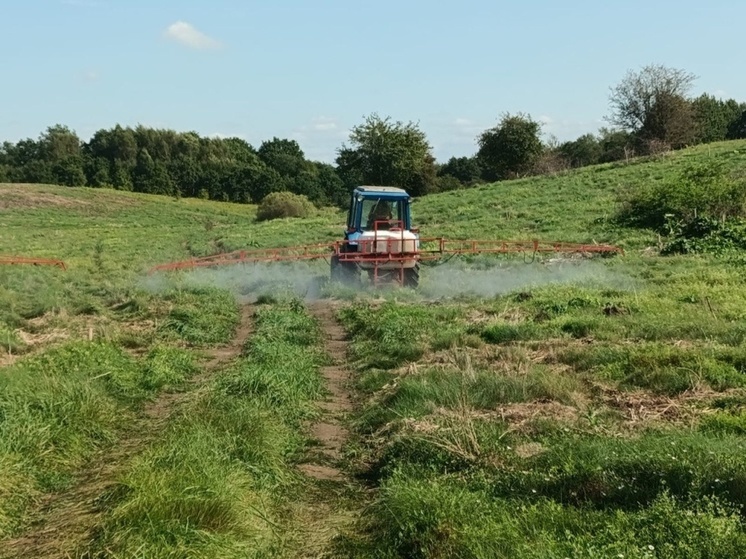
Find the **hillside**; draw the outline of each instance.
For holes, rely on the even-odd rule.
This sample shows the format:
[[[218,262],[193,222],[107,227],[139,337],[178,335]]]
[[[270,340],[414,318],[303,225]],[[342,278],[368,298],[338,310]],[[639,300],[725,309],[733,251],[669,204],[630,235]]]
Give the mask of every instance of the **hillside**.
[[[619,196],[640,184],[671,180],[687,162],[718,158],[736,170],[746,165],[746,141],[701,146],[649,161],[641,160],[427,196],[415,202],[413,213],[425,236],[610,242],[625,247],[626,255],[588,260],[523,262],[497,257],[424,268],[421,290],[386,289],[360,291],[323,284],[314,301],[304,300],[314,277],[327,275],[327,266],[236,267],[210,272],[145,275],[152,264],[235,249],[332,241],[341,237],[345,213],[325,208],[314,218],[255,222],[255,206],[143,195],[112,190],[0,184],[0,253],[62,258],[69,269],[0,265],[0,557],[371,557],[580,558],[617,557],[676,559],[746,556],[746,457],[746,289],[741,262],[732,256],[659,256],[653,231],[620,227],[611,220]]]

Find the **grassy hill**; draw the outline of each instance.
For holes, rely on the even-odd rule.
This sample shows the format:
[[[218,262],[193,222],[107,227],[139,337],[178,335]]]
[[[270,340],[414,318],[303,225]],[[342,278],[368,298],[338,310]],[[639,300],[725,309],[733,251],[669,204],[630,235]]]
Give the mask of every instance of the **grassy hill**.
[[[0,185],[0,253],[62,258],[69,269],[0,266],[0,556],[294,557],[305,556],[374,557],[741,557],[746,553],[742,508],[746,503],[746,410],[746,286],[739,261],[728,256],[658,256],[653,231],[618,226],[612,219],[619,197],[640,185],[673,180],[687,163],[717,158],[736,170],[746,165],[746,141],[697,147],[653,160],[636,160],[423,197],[415,202],[414,217],[424,236],[487,239],[534,239],[613,243],[626,248],[625,256],[576,262],[527,262],[488,258],[425,269],[420,294],[401,289],[358,293],[327,287],[320,305],[333,309],[347,333],[345,367],[354,373],[349,395],[356,409],[342,417],[349,435],[335,464],[344,479],[318,481],[297,469],[319,451],[310,425],[329,414],[324,405],[324,322],[283,286],[326,271],[326,267],[286,267],[273,274],[240,268],[212,273],[145,276],[155,263],[237,249],[323,242],[341,239],[345,213],[325,208],[316,217],[256,223],[254,206],[45,185]],[[258,304],[247,307],[236,295],[261,295]]]

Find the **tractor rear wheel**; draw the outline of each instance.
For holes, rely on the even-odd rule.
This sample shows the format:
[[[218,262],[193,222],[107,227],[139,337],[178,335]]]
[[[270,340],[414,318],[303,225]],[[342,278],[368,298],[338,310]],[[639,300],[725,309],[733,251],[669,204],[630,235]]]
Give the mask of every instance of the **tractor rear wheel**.
[[[419,286],[420,268],[420,264],[418,263],[412,268],[405,268],[403,271],[403,287],[409,287],[415,289]]]
[[[339,256],[333,255],[331,258],[331,264],[330,275],[331,281],[348,285],[357,285],[360,279],[358,267],[355,262],[350,262],[340,261]]]

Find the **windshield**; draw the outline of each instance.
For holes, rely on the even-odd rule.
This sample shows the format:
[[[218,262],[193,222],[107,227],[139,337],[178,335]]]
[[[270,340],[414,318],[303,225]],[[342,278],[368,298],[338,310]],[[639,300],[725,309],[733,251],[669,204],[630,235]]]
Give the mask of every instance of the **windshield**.
[[[371,199],[365,199],[362,203],[361,225],[364,230],[374,230],[374,221],[393,220],[404,220],[403,211],[403,204],[401,200]],[[379,224],[379,229],[386,228],[383,224]]]

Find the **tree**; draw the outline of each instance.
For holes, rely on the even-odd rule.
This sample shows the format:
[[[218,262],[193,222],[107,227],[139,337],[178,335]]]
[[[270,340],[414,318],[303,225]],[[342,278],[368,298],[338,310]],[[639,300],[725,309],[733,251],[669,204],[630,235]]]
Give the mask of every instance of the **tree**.
[[[487,180],[501,180],[515,177],[530,171],[544,150],[540,137],[541,124],[533,120],[530,116],[520,113],[516,115],[505,113],[497,126],[483,132],[478,139],[479,148],[477,156],[481,163]]]
[[[630,132],[622,130],[617,130],[605,128],[601,128],[599,132],[599,143],[601,148],[601,152],[599,160],[600,163],[606,163],[614,161],[626,160],[635,155],[635,149],[636,137]]]
[[[572,141],[565,142],[558,147],[558,152],[569,162],[572,167],[581,167],[595,164],[599,162],[603,152],[601,144],[598,138],[592,134],[585,134]]]
[[[319,201],[324,204],[330,204],[345,208],[349,203],[349,195],[342,180],[334,167],[329,164],[318,162],[313,162],[317,172],[317,179],[326,198]]]
[[[691,102],[679,95],[661,92],[657,96],[645,117],[645,121],[639,131],[639,137],[650,146],[658,142],[675,149],[681,148],[693,142],[696,132],[696,128],[693,108]],[[647,151],[653,151],[648,146]]]
[[[746,109],[746,107],[733,99],[723,100],[707,94],[703,94],[692,101],[692,105],[696,124],[696,138],[698,142],[703,143],[722,141],[729,138],[729,131],[732,126]]]
[[[343,179],[354,180],[359,184],[373,184],[383,186],[397,186],[407,189],[414,197],[436,190],[436,178],[435,161],[431,153],[431,147],[424,132],[414,123],[393,122],[388,116],[384,120],[375,113],[365,118],[363,123],[353,128],[349,136],[350,146],[344,145],[338,150],[337,164]],[[348,189],[356,184],[346,182]]]
[[[135,191],[139,192],[170,195],[174,193],[174,185],[163,162],[154,160],[150,155],[147,149],[143,148],[138,154],[135,168],[133,172],[133,181]]]
[[[304,153],[297,142],[294,140],[280,139],[276,137],[262,143],[257,152],[260,159],[267,165],[273,168],[281,175],[287,177],[295,176],[306,170],[306,162]]]
[[[744,110],[740,116],[729,126],[728,135],[728,139],[737,139],[746,138],[746,110]]]
[[[472,184],[480,179],[482,172],[480,164],[476,157],[451,157],[446,164],[442,165],[438,172],[439,176],[450,176],[454,177],[463,184],[468,185]]]
[[[688,92],[696,79],[696,76],[683,70],[671,68],[661,65],[649,65],[644,67],[639,72],[628,71],[620,83],[611,89],[610,100],[612,112],[608,119],[612,124],[627,131],[638,132],[650,121],[657,102],[666,96],[667,109],[671,107],[671,99],[685,99]],[[665,113],[659,103],[658,110],[659,114]]]

